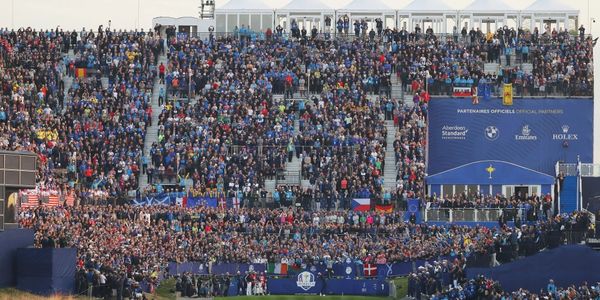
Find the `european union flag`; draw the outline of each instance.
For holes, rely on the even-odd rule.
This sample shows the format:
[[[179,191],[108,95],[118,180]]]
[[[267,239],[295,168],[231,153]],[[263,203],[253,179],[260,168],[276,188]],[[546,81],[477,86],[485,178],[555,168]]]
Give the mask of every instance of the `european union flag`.
[[[338,263],[333,265],[334,276],[338,277],[342,277],[346,279],[354,279],[356,276],[356,265],[352,261],[348,259],[345,263]]]

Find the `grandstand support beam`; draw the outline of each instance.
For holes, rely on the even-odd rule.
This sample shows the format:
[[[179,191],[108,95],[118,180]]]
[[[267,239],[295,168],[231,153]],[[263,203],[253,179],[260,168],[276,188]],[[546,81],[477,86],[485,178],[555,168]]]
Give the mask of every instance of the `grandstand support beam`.
[[[595,133],[593,141],[593,164],[600,164],[600,139],[597,135],[600,131],[600,82],[597,78],[600,73],[600,64],[596,63],[594,65],[594,103],[593,126],[593,132]],[[594,62],[600,62],[600,49],[598,49],[598,46],[594,46],[593,53]]]

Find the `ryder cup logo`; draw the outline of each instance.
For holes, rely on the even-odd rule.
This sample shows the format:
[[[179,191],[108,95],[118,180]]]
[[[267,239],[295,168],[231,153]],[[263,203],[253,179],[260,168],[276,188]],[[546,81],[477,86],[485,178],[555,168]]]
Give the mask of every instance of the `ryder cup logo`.
[[[537,140],[537,136],[532,134],[531,135],[531,130],[529,126],[530,125],[524,125],[521,130],[521,135],[515,135],[515,140],[526,141],[533,141]]]
[[[576,133],[570,133],[570,126],[568,125],[562,125],[561,128],[562,133],[553,134],[552,137],[553,140],[561,140],[563,141],[568,140],[578,140],[578,134]]]
[[[485,129],[485,136],[488,140],[493,141],[495,141],[499,136],[499,130],[497,127],[493,126],[487,126]]]
[[[312,273],[305,271],[299,274],[296,282],[297,286],[301,288],[306,291],[315,286],[316,284],[314,276]]]

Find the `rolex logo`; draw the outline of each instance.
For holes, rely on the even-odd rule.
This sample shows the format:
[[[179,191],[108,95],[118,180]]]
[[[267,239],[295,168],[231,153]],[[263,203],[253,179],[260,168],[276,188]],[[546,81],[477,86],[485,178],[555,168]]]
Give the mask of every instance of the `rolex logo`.
[[[559,140],[563,141],[568,140],[578,140],[578,133],[576,133],[570,132],[570,126],[565,124],[561,126],[561,133],[558,133],[552,134],[552,139],[555,140]]]

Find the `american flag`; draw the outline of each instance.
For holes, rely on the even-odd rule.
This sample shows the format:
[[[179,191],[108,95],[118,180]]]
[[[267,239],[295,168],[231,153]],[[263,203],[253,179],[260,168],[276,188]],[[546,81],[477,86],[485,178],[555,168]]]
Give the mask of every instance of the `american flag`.
[[[37,207],[39,203],[39,199],[37,194],[35,193],[29,193],[31,194],[26,194],[24,195],[26,196],[21,199],[26,199],[26,202],[22,202],[21,205],[22,208],[26,208]]]
[[[49,194],[48,202],[47,206],[59,206],[60,204],[59,196],[56,194],[51,194],[50,196]]]
[[[75,204],[75,196],[72,194],[68,194],[66,197],[66,205],[69,206],[74,206]]]
[[[235,209],[239,209],[240,207],[240,202],[239,198],[235,197],[234,197],[232,201],[233,205],[234,210]]]

